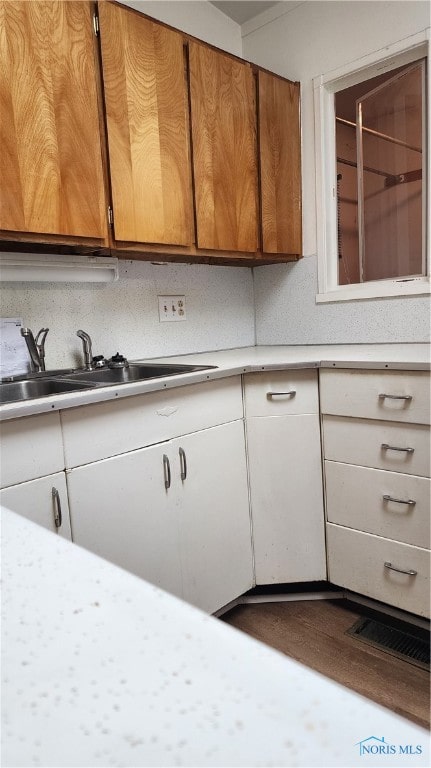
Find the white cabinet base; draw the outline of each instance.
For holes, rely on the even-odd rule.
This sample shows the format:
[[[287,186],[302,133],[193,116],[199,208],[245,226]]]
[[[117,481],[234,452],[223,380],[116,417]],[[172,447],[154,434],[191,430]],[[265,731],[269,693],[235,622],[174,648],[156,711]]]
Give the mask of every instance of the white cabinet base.
[[[327,524],[327,539],[329,570],[329,580],[334,584],[415,614],[429,618],[430,614],[429,596],[430,592],[430,554],[428,550],[397,542],[384,538],[331,524]],[[393,567],[408,572],[402,573],[384,564],[389,564]]]
[[[68,499],[65,474],[63,471],[52,475],[16,485],[0,491],[0,504],[5,507],[56,533],[70,540],[71,534]],[[61,524],[57,527],[54,520]]]
[[[256,583],[267,584],[317,581],[326,579],[326,572],[319,419],[318,414],[292,416],[279,416],[271,418],[248,418],[247,427]]]

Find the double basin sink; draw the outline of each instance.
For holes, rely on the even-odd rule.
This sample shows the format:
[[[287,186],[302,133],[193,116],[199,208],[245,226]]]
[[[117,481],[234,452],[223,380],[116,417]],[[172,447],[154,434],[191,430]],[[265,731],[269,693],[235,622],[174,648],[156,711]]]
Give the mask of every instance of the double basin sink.
[[[128,367],[95,369],[91,371],[85,370],[48,371],[26,377],[18,377],[0,384],[0,404],[31,400],[37,398],[78,391],[142,381],[151,379],[171,376],[210,369],[217,366],[208,366],[144,363],[130,363]]]

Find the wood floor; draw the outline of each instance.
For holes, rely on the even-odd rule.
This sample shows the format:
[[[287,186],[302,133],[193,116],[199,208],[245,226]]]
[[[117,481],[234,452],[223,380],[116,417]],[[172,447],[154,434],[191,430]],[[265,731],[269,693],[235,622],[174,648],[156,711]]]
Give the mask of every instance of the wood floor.
[[[416,723],[428,728],[430,724],[430,693],[428,672],[396,657],[367,645],[345,633],[363,613],[361,607],[342,600],[265,603],[237,607],[221,617],[224,621],[327,676]]]

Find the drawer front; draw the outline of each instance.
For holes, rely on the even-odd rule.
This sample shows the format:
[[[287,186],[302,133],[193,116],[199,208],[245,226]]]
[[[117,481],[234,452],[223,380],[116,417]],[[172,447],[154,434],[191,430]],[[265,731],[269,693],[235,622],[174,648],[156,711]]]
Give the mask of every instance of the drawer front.
[[[431,481],[426,478],[334,462],[325,461],[325,470],[327,510],[327,518],[329,522],[425,548],[430,548],[430,501]]]
[[[369,534],[351,530],[337,525],[327,524],[328,569],[330,582],[337,585],[415,614],[429,618],[430,614],[429,596],[430,580],[430,551]],[[415,571],[415,576],[395,571],[385,566],[385,562],[405,571]]]
[[[66,467],[70,468],[107,458],[171,439],[175,437],[243,418],[243,409],[240,377],[226,379],[145,394],[113,402],[107,402],[66,410],[61,413]]]
[[[317,414],[319,410],[317,370],[301,370],[293,369],[282,371],[270,371],[248,374],[244,376],[245,406],[246,416],[275,416],[282,415]]]
[[[382,422],[357,419],[350,419],[333,416],[324,416],[323,421],[324,449],[325,458],[329,460],[426,477],[430,477],[430,427],[419,425],[406,425],[393,422]]]
[[[1,425],[1,487],[6,487],[55,473],[64,469],[64,462],[60,418],[58,413],[50,413],[4,421]]]
[[[320,396],[322,413],[363,418],[423,424],[430,425],[430,376],[428,372],[380,371],[332,370],[320,370]]]

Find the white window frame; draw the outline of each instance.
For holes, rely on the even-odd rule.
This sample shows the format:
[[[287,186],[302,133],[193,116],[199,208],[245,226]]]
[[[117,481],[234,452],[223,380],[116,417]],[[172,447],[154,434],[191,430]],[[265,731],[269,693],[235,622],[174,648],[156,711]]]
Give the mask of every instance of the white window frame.
[[[425,249],[427,268],[427,276],[372,281],[347,285],[338,285],[337,209],[336,155],[334,93],[400,66],[407,65],[418,59],[426,57],[428,66],[426,104],[423,109],[427,111],[427,151],[426,184],[425,220],[431,222],[431,200],[430,189],[431,167],[431,82],[430,27],[421,32],[382,49],[338,69],[313,79],[315,114],[316,195],[317,233],[318,291],[315,303],[321,303],[400,296],[429,294],[431,282],[430,233],[431,225],[423,224],[426,240]]]

